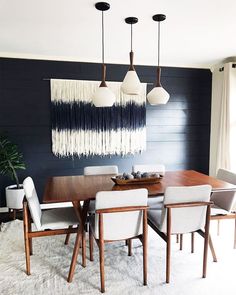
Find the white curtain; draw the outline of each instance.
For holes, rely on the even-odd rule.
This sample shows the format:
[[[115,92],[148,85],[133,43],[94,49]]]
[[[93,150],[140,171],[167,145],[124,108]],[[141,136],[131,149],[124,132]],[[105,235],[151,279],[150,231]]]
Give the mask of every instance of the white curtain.
[[[218,66],[213,72],[212,89],[211,125],[210,155],[210,175],[215,176],[219,168],[222,168],[234,170],[236,169],[235,161],[236,157],[235,155],[236,145],[236,97],[236,70],[233,66],[233,63],[226,63],[220,70]]]
[[[230,162],[231,170],[235,172],[236,172],[236,67],[234,66],[235,67],[231,67],[230,82]]]

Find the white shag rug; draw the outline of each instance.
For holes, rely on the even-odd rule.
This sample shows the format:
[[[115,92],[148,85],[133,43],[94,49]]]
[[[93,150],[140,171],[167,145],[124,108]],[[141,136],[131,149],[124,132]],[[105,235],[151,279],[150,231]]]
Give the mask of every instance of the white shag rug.
[[[184,250],[179,252],[179,246],[175,241],[175,237],[173,236],[172,244],[171,271],[171,284],[165,284],[165,242],[160,238],[149,228],[148,263],[148,286],[142,286],[142,247],[138,240],[133,242],[133,254],[130,258],[127,254],[127,248],[122,241],[105,245],[105,278],[107,294],[147,294],[170,295],[196,295],[219,294],[236,295],[235,276],[236,252],[233,248],[233,229],[234,221],[221,221],[221,236],[216,236],[215,222],[212,222],[211,230],[213,240],[218,258],[218,263],[214,263],[209,251],[207,278],[202,280],[203,239],[196,234],[194,255],[190,253],[190,235],[184,235]],[[64,245],[64,236],[60,236],[37,238],[33,240],[34,254],[31,258],[31,276],[25,275],[25,263],[22,221],[16,220],[2,225],[0,236],[0,295],[35,294],[39,295],[56,294],[100,294],[100,280],[98,248],[94,245],[94,262],[87,261],[87,268],[82,268],[80,255],[73,280],[69,285],[66,280],[70,265],[74,241],[74,234],[68,246]]]

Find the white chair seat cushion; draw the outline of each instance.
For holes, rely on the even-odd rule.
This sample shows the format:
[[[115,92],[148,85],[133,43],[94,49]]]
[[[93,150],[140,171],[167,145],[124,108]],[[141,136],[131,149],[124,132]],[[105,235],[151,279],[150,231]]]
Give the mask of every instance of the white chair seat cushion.
[[[69,225],[76,226],[80,223],[79,222],[75,212],[74,208],[57,208],[59,209],[54,209],[42,211],[41,228],[41,230],[50,229],[57,229],[69,227]]]
[[[162,210],[148,210],[148,220],[149,220],[158,228],[160,228],[162,215]]]
[[[149,197],[148,200],[148,205],[150,210],[157,210],[155,209],[159,210],[162,209],[163,203],[164,196],[163,198],[163,196],[159,196],[157,197]]]
[[[211,208],[211,216],[220,215],[226,215],[230,213],[226,210],[221,208],[214,204]]]

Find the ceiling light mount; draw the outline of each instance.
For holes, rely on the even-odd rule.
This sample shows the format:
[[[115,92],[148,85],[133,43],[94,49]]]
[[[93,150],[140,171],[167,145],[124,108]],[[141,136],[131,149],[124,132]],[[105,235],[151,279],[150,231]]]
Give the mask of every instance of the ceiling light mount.
[[[160,22],[165,20],[166,19],[166,15],[162,14],[155,14],[157,15],[153,15],[152,19],[155,21]]]
[[[136,17],[127,17],[126,19],[125,17],[125,22],[128,24],[132,25],[137,23],[138,22],[138,18]]]
[[[100,11],[106,11],[110,9],[110,4],[106,2],[99,2],[95,4],[96,9]]]

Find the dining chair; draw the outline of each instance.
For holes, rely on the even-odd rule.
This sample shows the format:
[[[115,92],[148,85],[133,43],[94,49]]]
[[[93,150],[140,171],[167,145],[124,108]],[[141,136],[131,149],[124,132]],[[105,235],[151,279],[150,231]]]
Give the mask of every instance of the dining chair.
[[[229,219],[235,219],[234,238],[234,248],[236,248],[236,211],[234,207],[236,202],[236,192],[234,191],[223,191],[219,192],[213,192],[211,197],[211,201],[215,202],[211,209],[211,220],[217,220],[218,222],[218,229],[217,231],[219,235],[219,226],[220,220]],[[236,185],[236,174],[228,170],[224,169],[219,169],[217,174],[217,178],[219,179]]]
[[[118,166],[114,165],[106,165],[102,166],[88,166],[84,167],[84,174],[85,176],[102,175],[114,175],[118,174]],[[95,214],[95,202],[94,200],[90,200],[88,211],[88,214]],[[86,239],[85,232],[83,234],[83,239],[82,239],[86,244]],[[68,234],[66,238],[67,243],[68,243],[70,236],[70,234]],[[85,245],[84,246],[85,248]]]
[[[155,172],[160,174],[164,176],[165,172],[165,165],[161,164],[136,164],[138,165],[133,165],[132,170],[133,172],[137,172],[139,171],[142,173],[146,172],[150,173],[151,172]],[[163,196],[158,196],[156,197],[149,197],[148,199],[148,203],[149,209],[161,209],[162,207],[163,200]]]
[[[100,175],[114,175],[118,174],[118,166],[114,165],[109,165],[111,166],[105,165],[103,166],[90,166],[84,167],[84,174],[85,176]],[[89,206],[89,208],[88,212],[91,213],[95,213],[95,201],[91,200]]]
[[[57,235],[75,233],[77,233],[78,229],[78,218],[76,215],[74,208],[66,207],[68,208],[57,208],[46,210],[42,210],[40,205],[34,183],[31,177],[27,177],[23,182],[23,186],[25,194],[23,202],[23,213],[24,235],[25,246],[26,264],[26,271],[27,275],[30,275],[30,255],[33,255],[32,239],[37,237]],[[32,230],[32,223],[34,224],[35,230]],[[84,251],[83,247],[81,251]],[[67,242],[65,240],[65,245]]]
[[[171,245],[171,234],[180,234],[197,232],[204,237],[204,247],[203,270],[203,277],[206,278],[207,256],[209,239],[210,209],[212,202],[210,202],[211,186],[209,185],[201,185],[199,186],[177,187],[167,187],[164,195],[163,206],[161,210],[148,210],[148,223],[153,229],[166,243],[166,283],[170,283],[170,267]]]
[[[90,166],[84,167],[84,175],[101,175],[114,174],[118,174],[118,166],[114,165],[105,165],[103,166]]]
[[[89,230],[90,256],[90,260],[93,261],[93,236],[99,248],[100,264],[101,292],[105,292],[104,256],[104,243],[113,242],[120,240],[130,240],[134,238],[139,238],[143,246],[143,284],[147,286],[147,207],[148,209],[147,202],[148,191],[145,189],[133,189],[135,190],[116,191],[108,192],[104,191],[96,193],[95,214],[90,216],[89,225]],[[131,248],[128,254],[131,255]]]

